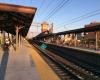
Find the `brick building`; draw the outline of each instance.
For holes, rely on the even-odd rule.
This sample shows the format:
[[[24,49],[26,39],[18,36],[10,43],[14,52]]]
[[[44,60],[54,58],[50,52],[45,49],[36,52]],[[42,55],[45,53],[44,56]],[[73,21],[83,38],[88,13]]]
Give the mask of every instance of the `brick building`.
[[[96,32],[87,32],[86,34],[85,32],[84,38],[88,44],[89,45],[90,44],[91,46],[91,44],[94,45],[95,45],[96,39]],[[93,22],[87,25],[85,25],[85,28],[89,28],[99,26],[100,24],[100,22]],[[97,32],[97,36],[98,44],[100,45],[100,31]],[[100,46],[98,46],[99,48]]]

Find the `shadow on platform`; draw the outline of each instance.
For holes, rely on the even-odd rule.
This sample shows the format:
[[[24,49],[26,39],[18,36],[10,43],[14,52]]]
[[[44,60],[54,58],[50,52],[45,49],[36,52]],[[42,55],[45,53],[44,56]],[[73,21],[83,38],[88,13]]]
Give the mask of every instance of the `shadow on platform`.
[[[9,56],[9,48],[5,47],[7,48],[3,48],[4,53],[3,54],[1,61],[0,68],[0,80],[4,80],[6,72],[7,65]]]

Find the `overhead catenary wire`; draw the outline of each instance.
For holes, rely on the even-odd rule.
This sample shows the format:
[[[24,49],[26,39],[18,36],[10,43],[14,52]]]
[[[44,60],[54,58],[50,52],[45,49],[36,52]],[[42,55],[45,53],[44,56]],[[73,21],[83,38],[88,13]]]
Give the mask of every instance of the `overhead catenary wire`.
[[[68,3],[70,1],[68,0],[63,0],[61,1],[60,1],[58,5],[52,10],[46,18],[46,20],[50,19],[53,15],[55,15],[58,11],[64,7],[64,5]]]
[[[70,20],[68,20],[68,22],[70,22],[84,17],[90,14],[92,14],[98,11],[100,11],[100,9],[98,9],[93,11],[92,11],[82,15],[78,17],[74,18]],[[67,21],[66,21],[64,22],[56,25],[56,26],[66,23]]]
[[[44,9],[41,15],[45,15],[44,14],[48,9],[54,2],[53,0],[49,1],[48,3],[50,3],[46,6],[46,10],[44,12]],[[40,17],[41,17],[41,16],[40,15]]]
[[[58,0],[57,6],[53,8],[53,9],[49,11],[49,13],[46,17],[46,18],[54,12],[52,11],[55,11],[59,6],[60,5],[62,4],[63,0]],[[51,11],[51,12],[50,13],[50,11]]]
[[[74,21],[68,24],[65,24],[65,26],[71,24],[82,20],[87,18],[92,17],[96,15],[100,14],[100,12],[97,12],[99,13],[92,14],[83,18],[76,21]]]
[[[92,17],[96,15],[99,15],[100,13],[100,9],[97,9],[97,10],[90,12],[78,17],[72,19],[68,21],[70,22],[65,24],[64,23],[64,27],[57,27],[57,29],[66,28],[65,26],[75,23],[88,18]]]
[[[53,13],[52,13],[48,16],[46,20],[50,19],[50,18],[63,8],[65,4],[67,4],[69,0],[65,0],[65,3],[64,0],[60,6],[59,4],[59,7],[54,10]]]
[[[38,9],[37,10],[36,14],[37,14],[35,17],[39,15],[40,9],[41,11],[43,4],[44,6],[45,0],[42,0],[42,1]]]
[[[45,2],[45,0],[43,0],[41,3],[39,8],[38,9],[39,12],[40,10],[44,4]]]

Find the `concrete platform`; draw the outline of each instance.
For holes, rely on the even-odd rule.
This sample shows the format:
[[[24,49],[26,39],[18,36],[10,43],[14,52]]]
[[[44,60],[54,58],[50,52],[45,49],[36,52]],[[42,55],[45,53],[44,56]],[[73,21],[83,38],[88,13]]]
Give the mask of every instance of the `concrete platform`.
[[[32,61],[31,56],[26,48],[26,46],[25,48],[22,44],[16,51],[12,48],[14,47],[10,47],[10,48],[8,51],[7,49],[1,52],[3,53],[0,53],[0,80],[40,80],[39,74],[38,73],[36,69],[35,63]]]
[[[0,50],[0,80],[60,80],[59,78],[52,70],[47,64],[38,54],[32,47],[28,42],[23,40],[21,45],[15,50],[14,47],[11,46],[10,48],[5,50],[1,49]]]
[[[61,45],[59,45],[57,46],[61,46],[74,49],[79,50],[90,52],[92,52],[96,54],[100,54],[100,48],[99,50],[95,50],[87,48],[77,47],[68,46],[64,45],[65,46]],[[49,43],[48,43],[44,42],[47,44],[58,45],[57,44]]]
[[[79,47],[68,47],[68,46],[66,47],[71,48],[84,51],[96,53],[94,54],[100,54],[100,50],[96,50],[90,49],[87,48],[87,49]]]
[[[56,74],[49,66],[44,60],[37,52],[34,47],[29,44],[25,45],[27,46],[32,56],[32,58],[34,62],[36,65],[36,67],[40,75],[41,80],[61,80]],[[26,41],[26,43],[27,43],[27,42]]]

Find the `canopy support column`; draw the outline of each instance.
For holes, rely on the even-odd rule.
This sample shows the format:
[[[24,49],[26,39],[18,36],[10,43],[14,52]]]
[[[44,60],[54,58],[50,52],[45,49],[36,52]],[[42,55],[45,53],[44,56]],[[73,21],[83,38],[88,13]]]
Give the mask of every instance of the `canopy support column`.
[[[75,48],[77,45],[77,34],[74,34],[75,36],[74,35],[75,39]]]
[[[19,46],[21,42],[21,35],[19,33]]]
[[[96,51],[98,48],[98,31],[95,32],[96,36],[96,41],[95,39],[96,44],[94,45],[96,45],[95,47]]]
[[[19,29],[17,24],[16,29],[16,49],[18,46],[18,37]]]

